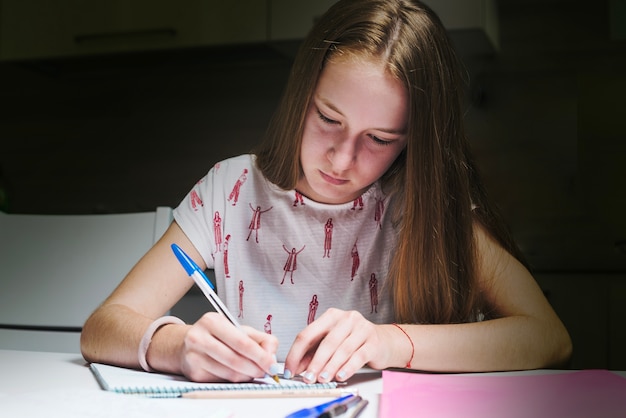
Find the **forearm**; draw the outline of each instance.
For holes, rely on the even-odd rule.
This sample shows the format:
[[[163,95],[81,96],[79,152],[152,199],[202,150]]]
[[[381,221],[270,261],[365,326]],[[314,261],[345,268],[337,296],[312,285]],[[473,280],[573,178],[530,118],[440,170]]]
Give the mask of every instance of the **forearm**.
[[[90,362],[100,362],[114,364],[125,367],[140,368],[138,357],[138,349],[142,336],[153,320],[136,312],[125,306],[117,304],[101,306],[85,323],[81,336],[81,350],[84,358]],[[180,365],[176,361],[185,330],[184,326],[167,325],[160,328],[154,335],[147,354],[148,362],[153,369],[176,373],[180,373]]]
[[[571,343],[565,329],[558,326],[549,327],[534,318],[521,316],[514,316],[494,320],[465,324],[443,325],[401,325],[414,344],[414,353],[411,365],[413,369],[441,372],[473,372],[532,369],[560,366],[570,357]],[[407,337],[398,331],[395,335],[394,341],[405,349],[395,351],[402,353],[399,361],[408,361],[411,348],[407,341]]]

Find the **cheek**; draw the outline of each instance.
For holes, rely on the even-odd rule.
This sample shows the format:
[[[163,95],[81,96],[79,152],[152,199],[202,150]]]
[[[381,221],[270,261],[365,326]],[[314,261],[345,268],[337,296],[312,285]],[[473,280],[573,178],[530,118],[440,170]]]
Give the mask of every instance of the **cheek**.
[[[304,151],[312,152],[318,155],[325,152],[329,145],[332,141],[332,139],[328,132],[323,131],[314,127],[310,128],[305,128],[303,135],[302,144],[303,156],[305,156]]]
[[[318,142],[316,136],[309,131],[305,130],[302,140],[300,154],[300,159],[302,167],[305,171],[312,166],[320,159],[320,147]]]
[[[368,154],[369,158],[363,166],[368,168],[365,170],[369,170],[371,175],[378,178],[384,174],[391,166],[401,153],[402,149],[398,150],[388,150],[384,156],[380,152],[376,153],[372,153]]]

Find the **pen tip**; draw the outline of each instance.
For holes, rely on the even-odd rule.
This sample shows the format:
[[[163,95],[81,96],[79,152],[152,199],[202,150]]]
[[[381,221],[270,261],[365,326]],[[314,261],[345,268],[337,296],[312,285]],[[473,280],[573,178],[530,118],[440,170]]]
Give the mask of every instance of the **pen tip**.
[[[273,375],[272,378],[276,383],[281,384],[281,382],[278,376],[279,375]]]

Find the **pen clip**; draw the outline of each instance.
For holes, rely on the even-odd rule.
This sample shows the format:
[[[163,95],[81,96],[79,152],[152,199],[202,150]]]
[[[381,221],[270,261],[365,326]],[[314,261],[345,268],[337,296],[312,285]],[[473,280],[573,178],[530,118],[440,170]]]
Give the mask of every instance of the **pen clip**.
[[[357,404],[362,401],[362,396],[353,396],[345,399],[335,404],[331,405],[322,411],[316,418],[331,418],[339,416],[345,413],[353,404]]]
[[[354,394],[348,394],[348,395],[334,399],[334,400],[315,406],[314,407],[304,408],[294,412],[286,416],[285,418],[316,418],[322,413],[326,410],[334,405],[338,404],[347,400],[355,396]]]

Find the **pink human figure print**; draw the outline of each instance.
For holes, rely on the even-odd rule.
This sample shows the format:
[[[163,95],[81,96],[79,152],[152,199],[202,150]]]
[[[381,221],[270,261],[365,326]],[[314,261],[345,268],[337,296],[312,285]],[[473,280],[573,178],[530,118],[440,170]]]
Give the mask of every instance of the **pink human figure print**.
[[[242,279],[241,281],[240,279],[238,287],[239,299],[239,312],[238,316],[239,318],[243,318],[243,313],[244,311],[243,306],[244,286]]]
[[[264,329],[265,333],[270,334],[272,334],[272,329],[271,322],[273,317],[270,313],[269,315],[267,315],[265,324],[264,325]]]
[[[295,192],[295,199],[293,204],[294,208],[296,206],[298,206],[298,204],[303,205],[305,205],[304,201],[303,196],[300,192],[296,191]]]
[[[226,278],[230,278],[229,266],[228,261],[228,247],[231,237],[230,233],[225,237],[224,246],[223,258],[225,275]]]
[[[374,219],[378,225],[379,229],[382,229],[382,218],[384,213],[385,207],[385,203],[384,203],[386,198],[376,198],[376,204],[375,215]]]
[[[233,207],[237,204],[240,192],[241,186],[246,182],[248,170],[244,169],[242,173],[236,182],[227,200],[232,202]]]
[[[357,246],[357,245],[356,241],[351,251],[352,262],[351,277],[351,281],[353,281],[355,277],[359,267],[360,263],[360,259]]]
[[[299,251],[296,251],[296,248],[288,249],[283,244],[283,249],[288,253],[288,257],[286,262],[283,268],[284,272],[282,280],[280,284],[282,285],[288,273],[290,274],[290,278],[291,284],[294,284],[293,278],[293,274],[297,267],[297,255],[303,251],[305,247],[304,245]]]
[[[221,222],[222,220],[220,215],[218,211],[215,211],[213,220],[214,236],[216,247],[216,252],[220,252],[222,247],[222,239]]]
[[[249,225],[249,233],[247,238],[247,242],[248,241],[253,231],[255,231],[255,240],[258,244],[258,231],[261,226],[261,214],[267,212],[273,208],[273,206],[265,210],[261,210],[260,205],[255,208],[249,203],[250,208],[253,212],[253,216]]]
[[[315,319],[316,314],[319,304],[318,299],[316,294],[314,294],[309,304],[309,308],[307,321],[307,325],[311,324]]]
[[[377,314],[378,296],[378,292],[377,285],[378,281],[376,278],[375,273],[372,273],[371,276],[369,283],[370,296],[371,308],[371,313],[376,312]]]
[[[194,211],[198,211],[198,206],[203,207],[203,202],[196,191],[192,190],[190,195],[190,199],[192,208]]]
[[[332,218],[328,218],[328,219],[325,224],[324,228],[325,232],[324,247],[324,253],[323,258],[330,258],[330,253],[332,246],[332,234],[334,226],[333,223]]]
[[[353,207],[350,209],[355,211],[358,206],[359,210],[363,210],[363,207],[364,205],[362,196],[358,196],[353,202]]]

